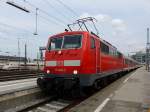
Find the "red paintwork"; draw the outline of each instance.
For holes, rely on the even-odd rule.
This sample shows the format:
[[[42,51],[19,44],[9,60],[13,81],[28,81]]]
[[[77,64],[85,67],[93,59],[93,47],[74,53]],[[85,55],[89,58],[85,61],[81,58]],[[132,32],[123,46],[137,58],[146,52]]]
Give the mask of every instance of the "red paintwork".
[[[55,67],[44,66],[44,71],[50,70],[50,73],[53,74],[61,75],[62,74],[73,74],[73,70],[77,70],[78,72],[78,74],[93,74],[106,72],[110,72],[116,70],[122,70],[125,68],[127,68],[135,66],[135,64],[133,65],[129,64],[125,64],[125,60],[124,56],[120,57],[110,56],[112,55],[106,55],[100,52],[100,43],[101,39],[89,33],[89,32],[78,31],[76,32],[66,32],[52,36],[53,37],[57,36],[58,37],[66,35],[82,34],[83,35],[82,42],[82,48],[76,49],[71,49],[61,50],[61,54],[58,54],[58,51],[50,51],[46,50],[45,57],[45,61],[57,61],[57,66]],[[63,66],[63,61],[65,60],[81,60],[81,65],[76,67],[74,66],[67,66],[69,67]],[[95,40],[96,44],[96,48],[95,49],[91,49],[90,46],[90,39],[91,35]],[[109,46],[113,47],[110,45],[109,45]],[[97,64],[96,62],[97,59]]]

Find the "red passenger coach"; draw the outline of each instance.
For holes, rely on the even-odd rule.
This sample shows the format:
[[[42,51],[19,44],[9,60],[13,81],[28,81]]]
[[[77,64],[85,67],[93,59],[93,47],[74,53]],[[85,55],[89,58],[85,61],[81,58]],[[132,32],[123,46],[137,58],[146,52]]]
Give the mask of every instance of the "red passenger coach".
[[[93,33],[91,33],[88,31],[74,31],[70,30],[72,31],[68,31],[50,37],[48,42],[47,47],[45,54],[45,64],[44,71],[45,73],[43,77],[39,78],[38,78],[37,82],[40,87],[40,88],[45,89],[45,88],[52,91],[55,89],[71,89],[77,86],[81,87],[85,87],[94,86],[95,88],[99,88],[101,83],[103,80],[102,79],[127,70],[135,69],[137,63],[134,61],[130,59],[125,58],[122,53],[118,52],[116,47],[113,46],[109,43]],[[80,21],[77,22],[80,23]],[[87,21],[82,21],[85,22]]]

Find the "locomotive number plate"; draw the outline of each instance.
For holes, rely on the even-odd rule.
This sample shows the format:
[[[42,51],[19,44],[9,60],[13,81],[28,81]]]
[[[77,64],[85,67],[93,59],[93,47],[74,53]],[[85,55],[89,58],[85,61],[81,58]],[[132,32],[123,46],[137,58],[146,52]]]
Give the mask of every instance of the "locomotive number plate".
[[[57,66],[64,66],[64,62],[62,61],[57,61]]]
[[[55,71],[60,72],[64,72],[64,69],[60,68],[61,69],[56,68],[58,69],[55,69]]]

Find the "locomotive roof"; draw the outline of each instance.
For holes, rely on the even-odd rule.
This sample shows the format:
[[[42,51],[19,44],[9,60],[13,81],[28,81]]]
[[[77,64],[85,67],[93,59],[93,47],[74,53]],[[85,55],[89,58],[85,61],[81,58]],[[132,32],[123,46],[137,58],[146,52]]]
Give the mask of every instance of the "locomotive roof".
[[[91,33],[87,31],[66,31],[68,32],[63,32],[52,36],[52,37],[64,35],[67,33],[68,34],[73,34],[77,33],[81,34],[86,33],[93,35],[95,37],[96,37],[101,41],[110,47],[111,47],[117,50],[118,49],[107,41],[101,38],[99,38],[101,37],[92,32]]]
[[[77,33],[81,34],[86,33],[90,33],[86,31],[67,31],[69,32],[64,32],[53,35],[52,37],[57,36],[65,35],[66,33],[69,34],[73,34]]]
[[[116,47],[111,44],[107,41],[99,37],[99,36],[92,32],[90,33],[87,31],[68,31],[67,34],[78,33],[88,33],[98,38],[103,42],[108,45],[114,47],[112,48],[118,49]],[[63,35],[67,33],[65,32],[60,33],[52,36],[54,36]]]
[[[117,49],[116,47],[111,44],[107,41],[101,38],[97,35],[95,33],[91,32],[91,34],[99,38],[101,41],[109,46],[114,47],[112,48]]]

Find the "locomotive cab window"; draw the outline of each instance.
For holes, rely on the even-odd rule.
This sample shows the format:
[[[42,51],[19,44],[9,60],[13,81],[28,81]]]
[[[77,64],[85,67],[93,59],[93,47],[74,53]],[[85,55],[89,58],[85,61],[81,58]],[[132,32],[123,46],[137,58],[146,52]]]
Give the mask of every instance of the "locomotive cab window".
[[[49,50],[56,50],[61,49],[63,38],[58,37],[56,38],[52,38],[50,39],[50,43]]]
[[[81,35],[71,35],[69,36],[64,36],[64,42],[63,47],[64,49],[73,48],[80,48],[81,47],[81,43],[82,37]]]
[[[94,38],[91,38],[90,40],[92,50],[94,47],[95,49],[95,42]]]
[[[49,48],[47,49],[52,50],[56,50],[65,49],[76,48],[80,48],[82,44],[81,40],[82,42],[82,35],[69,35],[71,36],[58,37],[54,37],[50,39],[50,41]]]

